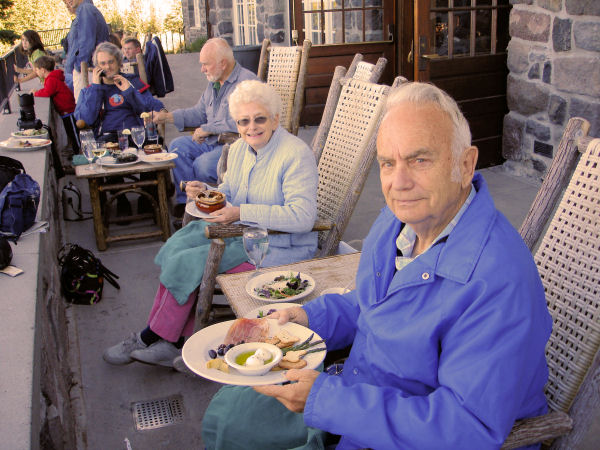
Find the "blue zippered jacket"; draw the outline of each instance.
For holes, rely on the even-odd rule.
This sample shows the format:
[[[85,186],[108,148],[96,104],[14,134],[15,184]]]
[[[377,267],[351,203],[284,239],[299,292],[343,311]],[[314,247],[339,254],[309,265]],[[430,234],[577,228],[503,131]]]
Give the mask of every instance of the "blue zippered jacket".
[[[544,349],[551,331],[552,321],[547,309],[543,287],[532,255],[515,229],[495,207],[482,176],[476,173],[473,181],[477,194],[446,240],[438,242],[399,271],[395,271],[396,241],[402,224],[386,206],[379,215],[364,243],[354,291],[343,295],[331,294],[320,297],[305,305],[310,328],[326,340],[328,350],[353,346],[340,377],[320,374],[311,388],[303,414],[305,425],[343,436],[337,449],[363,448],[386,449],[499,449],[517,419],[544,414],[547,409],[544,387],[548,374]]]

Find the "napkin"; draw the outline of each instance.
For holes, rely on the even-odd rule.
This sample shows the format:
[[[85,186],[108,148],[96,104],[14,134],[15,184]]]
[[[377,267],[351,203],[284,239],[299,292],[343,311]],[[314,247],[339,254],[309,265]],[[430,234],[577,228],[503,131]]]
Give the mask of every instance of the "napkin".
[[[74,155],[72,159],[72,165],[74,166],[81,165],[85,165],[89,163],[86,157],[82,155]],[[92,162],[94,162],[98,159],[95,156]]]

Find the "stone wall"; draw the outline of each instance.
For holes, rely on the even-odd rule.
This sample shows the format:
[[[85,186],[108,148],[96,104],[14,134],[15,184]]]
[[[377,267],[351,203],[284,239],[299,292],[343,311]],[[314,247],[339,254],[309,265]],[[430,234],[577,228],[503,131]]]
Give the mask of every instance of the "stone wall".
[[[198,0],[199,9],[201,10],[199,15],[200,21],[196,23],[194,8],[194,0],[182,0],[182,5],[184,29],[184,35],[187,43],[191,43],[200,38],[207,36],[207,32],[205,8],[205,0]]]
[[[79,448],[79,434],[85,431],[77,430],[77,408],[74,404],[80,396],[79,372],[78,359],[73,357],[79,350],[69,348],[69,342],[76,342],[69,338],[69,323],[66,312],[67,305],[61,294],[59,270],[56,257],[62,245],[62,224],[59,208],[60,204],[58,183],[49,157],[43,190],[42,217],[50,223],[49,231],[43,234],[40,241],[38,280],[38,305],[40,309],[39,318],[36,328],[39,328],[41,353],[40,396],[40,448],[65,449]],[[62,121],[51,105],[48,122],[53,130],[57,150],[61,150],[61,142],[67,142]]]
[[[289,28],[287,17],[287,0],[256,0],[257,32],[259,46],[263,39],[268,38],[275,44],[288,44],[288,36],[285,30]],[[221,37],[226,39],[232,46],[234,42],[233,5],[233,0],[199,0],[199,4],[202,11],[200,15],[204,20],[204,1],[209,1],[209,19],[214,37]],[[182,0],[185,38],[187,42],[192,42],[200,36],[206,36],[206,24],[203,19],[200,24],[196,24],[194,18],[194,0]]]
[[[510,29],[511,40],[508,47],[508,64],[507,97],[509,112],[504,121],[503,142],[503,155],[507,160],[505,167],[518,174],[539,178],[543,176],[550,164],[565,126],[570,117],[577,116],[587,119],[591,124],[590,135],[600,137],[600,0],[511,0]]]

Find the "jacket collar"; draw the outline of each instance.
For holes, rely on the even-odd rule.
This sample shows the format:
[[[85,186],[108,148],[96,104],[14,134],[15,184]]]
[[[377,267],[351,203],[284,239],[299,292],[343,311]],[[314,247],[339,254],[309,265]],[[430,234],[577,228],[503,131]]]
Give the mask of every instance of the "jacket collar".
[[[432,246],[429,250],[418,257],[403,270],[429,271],[439,276],[450,279],[463,284],[467,282],[473,272],[482,252],[498,214],[484,179],[480,174],[476,173],[473,179],[473,184],[477,192],[473,200],[453,230],[445,241]],[[383,219],[394,222],[388,228],[388,232],[382,234],[379,238],[377,248],[382,249],[384,254],[374,255],[375,260],[387,256],[387,252],[395,254],[394,240],[398,233],[402,224],[386,205],[383,212]]]
[[[239,79],[242,68],[240,64],[237,61],[232,71],[221,87],[221,89],[223,88],[226,83],[233,84],[234,84],[238,83],[238,79]]]

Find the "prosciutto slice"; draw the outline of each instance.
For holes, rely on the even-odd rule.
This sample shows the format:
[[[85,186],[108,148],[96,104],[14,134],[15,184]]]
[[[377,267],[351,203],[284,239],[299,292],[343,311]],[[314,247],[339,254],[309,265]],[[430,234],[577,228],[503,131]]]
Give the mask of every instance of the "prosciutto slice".
[[[236,319],[229,329],[223,343],[226,345],[233,344],[237,344],[242,341],[247,342],[262,342],[267,338],[269,330],[269,324],[266,318],[249,319],[245,318],[239,318],[241,319]]]

